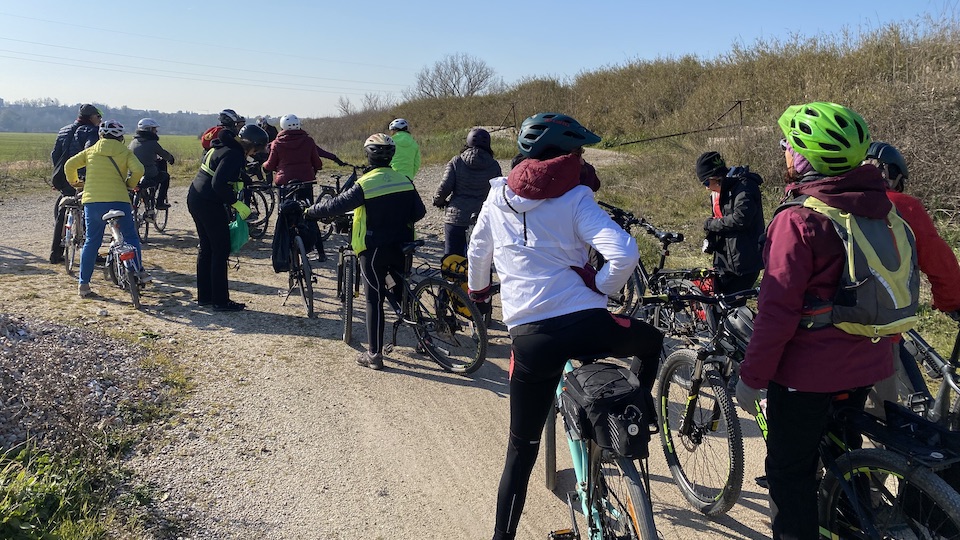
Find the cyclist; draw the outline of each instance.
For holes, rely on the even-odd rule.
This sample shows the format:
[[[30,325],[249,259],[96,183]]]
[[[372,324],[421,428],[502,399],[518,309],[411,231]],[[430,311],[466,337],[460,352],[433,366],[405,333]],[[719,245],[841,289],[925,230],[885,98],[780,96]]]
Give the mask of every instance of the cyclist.
[[[716,208],[720,211],[704,221],[704,229],[706,233],[705,252],[713,254],[713,266],[717,272],[715,291],[720,294],[733,293],[752,288],[763,266],[761,253],[765,227],[759,186],[764,181],[760,176],[741,167],[728,168],[722,156],[716,150],[702,153],[696,164],[696,173],[699,180],[717,199]]]
[[[135,137],[128,147],[134,153],[144,166],[145,170],[140,188],[158,186],[155,208],[160,209],[166,209],[170,208],[167,197],[170,181],[170,176],[168,172],[159,168],[157,161],[162,161],[173,165],[175,161],[174,156],[160,145],[158,131],[159,125],[153,118],[143,118],[138,122]]]
[[[286,190],[298,190],[294,198],[313,204],[314,200],[312,184],[297,186],[297,184],[313,181],[317,172],[323,168],[322,157],[333,160],[339,165],[345,164],[336,155],[321,149],[307,132],[301,128],[301,123],[298,117],[292,114],[281,116],[280,123],[281,131],[270,147],[270,154],[263,166],[264,170],[275,172],[274,184],[281,188],[281,197]]]
[[[390,165],[393,169],[413,180],[420,168],[421,162],[420,148],[409,132],[409,125],[406,119],[398,118],[390,122],[388,127],[390,134],[394,140],[396,145],[396,153]]]
[[[846,263],[844,245],[829,218],[803,206],[790,206],[776,214],[769,225],[764,249],[766,270],[762,279],[754,331],[742,363],[736,395],[739,404],[752,415],[760,389],[767,389],[767,446],[766,473],[769,486],[773,538],[818,539],[817,488],[818,448],[828,420],[828,408],[837,393],[850,391],[849,404],[862,408],[870,385],[893,374],[891,340],[850,334],[832,325],[814,329],[799,325],[806,306],[816,299],[833,299]],[[861,166],[871,141],[867,125],[857,113],[839,104],[820,102],[788,107],[777,122],[786,137],[782,144],[787,171],[787,196],[811,195],[829,205],[860,216],[883,219],[892,208],[881,173],[873,166]],[[847,442],[855,448],[859,438]]]
[[[927,277],[930,282],[934,308],[946,312],[955,319],[960,318],[960,290],[955,285],[960,282],[960,266],[952,250],[939,234],[932,220],[920,200],[903,192],[908,178],[908,168],[904,158],[897,148],[887,143],[874,141],[869,147],[864,163],[878,167],[887,184],[887,195],[902,217],[910,226],[915,236],[919,268]],[[906,397],[926,387],[916,363],[905,356],[909,354],[898,340],[893,349],[895,375],[876,384],[867,405],[867,410],[880,418],[885,418],[883,400],[903,403]],[[933,398],[926,392],[926,398]]]
[[[332,199],[320,202],[305,210],[304,215],[309,219],[335,216],[354,210],[351,244],[360,262],[361,275],[365,284],[368,351],[360,353],[356,364],[376,370],[383,369],[383,335],[385,327],[383,301],[390,293],[392,303],[400,297],[389,292],[404,270],[405,256],[401,248],[404,243],[414,240],[414,224],[426,215],[426,208],[411,180],[390,168],[390,163],[396,151],[395,141],[384,133],[375,133],[364,142],[364,149],[370,168],[355,184]]]
[[[492,151],[490,135],[485,129],[475,128],[468,133],[465,145],[459,154],[449,161],[440,184],[433,198],[433,206],[444,210],[445,255],[454,254],[466,257],[467,240],[466,231],[485,200],[490,187],[489,180],[502,175],[501,168]]]
[[[105,226],[102,216],[112,210],[121,210],[125,215],[118,220],[124,240],[137,249],[137,265],[141,282],[150,282],[152,277],[143,269],[141,248],[135,224],[128,190],[135,188],[144,171],[144,167],[137,157],[123,143],[124,126],[114,120],[105,120],[99,123],[98,131],[101,137],[97,143],[81,151],[66,161],[64,171],[71,184],[83,190],[81,199],[84,209],[86,237],[81,253],[78,293],[82,298],[91,295],[90,283],[98,251],[102,244]],[[79,179],[79,169],[87,168],[85,179]]]
[[[213,140],[211,150],[207,152],[196,176],[192,182],[187,195],[187,206],[196,225],[199,241],[197,264],[197,301],[200,306],[212,305],[215,311],[239,311],[245,309],[245,304],[230,300],[227,273],[230,244],[229,223],[231,219],[230,207],[234,208],[241,219],[248,219],[251,209],[236,197],[247,157],[265,148],[268,138],[266,132],[256,125],[248,125],[241,129],[237,137],[219,137]]]
[[[205,152],[209,150],[212,146],[212,142],[221,137],[225,139],[233,139],[238,133],[240,128],[245,124],[245,120],[241,121],[243,117],[239,115],[232,109],[223,109],[218,116],[218,125],[212,127],[205,131],[201,136],[201,144]]]
[[[79,110],[77,120],[59,130],[55,145],[51,153],[51,160],[55,168],[61,167],[66,160],[95,143],[99,140],[98,127],[102,119],[102,115],[98,108],[91,104],[82,104]],[[58,177],[55,173],[53,187],[60,192],[55,207],[55,227],[49,262],[53,264],[63,263],[64,247],[61,243],[65,217],[65,210],[60,208],[61,197],[71,197],[77,194],[76,190],[65,177]],[[84,176],[82,171],[79,176]]]
[[[504,177],[493,178],[487,199],[480,212],[468,248],[468,283],[472,300],[480,303],[490,297],[491,264],[500,278],[503,318],[512,338],[510,381],[510,424],[505,464],[499,485],[494,540],[514,539],[523,508],[529,479],[538,454],[541,433],[566,362],[571,358],[602,355],[636,358],[634,368],[647,392],[647,408],[653,419],[654,407],[649,391],[653,386],[663,335],[645,322],[608,313],[606,295],[618,291],[627,281],[639,260],[637,241],[617,225],[594,200],[591,188],[581,184],[583,146],[597,143],[601,139],[567,115],[542,112],[523,121],[517,144],[524,158]],[[588,245],[602,253],[607,262],[598,273],[588,263]]]

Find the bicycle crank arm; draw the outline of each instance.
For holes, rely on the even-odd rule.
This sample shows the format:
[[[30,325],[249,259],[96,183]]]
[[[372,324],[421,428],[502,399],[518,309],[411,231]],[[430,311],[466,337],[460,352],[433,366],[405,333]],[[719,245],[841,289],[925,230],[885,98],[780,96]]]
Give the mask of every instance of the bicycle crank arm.
[[[566,498],[572,526],[570,529],[564,529],[551,532],[548,537],[549,540],[580,540],[580,534],[576,519],[576,512],[574,502],[579,506],[580,496],[577,491],[568,491]]]

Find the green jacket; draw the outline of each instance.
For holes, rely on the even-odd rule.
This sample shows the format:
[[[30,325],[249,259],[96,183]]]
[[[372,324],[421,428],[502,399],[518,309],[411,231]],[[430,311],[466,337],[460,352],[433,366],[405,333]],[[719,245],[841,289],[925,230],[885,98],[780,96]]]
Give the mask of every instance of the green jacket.
[[[390,165],[392,169],[408,177],[412,182],[420,168],[421,162],[420,148],[409,132],[403,131],[399,131],[392,135],[396,145],[396,151]]]
[[[121,202],[130,200],[128,190],[136,187],[144,173],[144,166],[131,150],[118,140],[110,139],[100,139],[99,141],[68,159],[64,166],[64,171],[70,184],[83,189],[82,204],[101,202]],[[78,174],[79,169],[86,167],[86,175],[85,182],[81,183]]]

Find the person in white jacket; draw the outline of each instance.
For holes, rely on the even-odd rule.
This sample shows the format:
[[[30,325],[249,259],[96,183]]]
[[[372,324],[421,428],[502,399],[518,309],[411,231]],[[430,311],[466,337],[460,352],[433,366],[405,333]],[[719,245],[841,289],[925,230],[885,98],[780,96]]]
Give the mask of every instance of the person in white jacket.
[[[523,158],[507,176],[491,179],[491,188],[479,214],[468,248],[468,284],[471,298],[480,303],[490,298],[490,266],[494,263],[500,281],[503,318],[513,340],[510,380],[510,429],[505,465],[499,487],[494,540],[515,539],[529,479],[538,453],[541,433],[567,359],[581,357],[635,357],[633,367],[645,389],[652,388],[664,336],[644,321],[613,315],[606,310],[607,296],[621,290],[639,261],[636,240],[619,227],[594,200],[592,190],[581,182],[583,146],[597,143],[601,139],[567,115],[543,112],[523,121],[517,143]],[[598,273],[588,264],[588,244],[602,254],[607,262]],[[648,391],[648,411],[655,410]]]

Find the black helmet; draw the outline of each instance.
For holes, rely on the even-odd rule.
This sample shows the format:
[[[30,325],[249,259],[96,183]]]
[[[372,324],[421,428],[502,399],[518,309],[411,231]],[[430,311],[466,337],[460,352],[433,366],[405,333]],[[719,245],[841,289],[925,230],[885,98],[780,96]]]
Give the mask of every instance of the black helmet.
[[[367,158],[371,165],[377,165],[384,166],[389,164],[395,154],[396,148],[394,140],[388,135],[381,133],[377,133],[370,136],[364,143],[364,150]]]
[[[892,188],[902,191],[903,185],[908,180],[908,170],[906,162],[899,150],[890,144],[884,142],[874,141],[869,145],[866,157],[865,159],[874,159],[880,162],[883,171]]]
[[[491,137],[488,131],[481,128],[473,128],[468,134],[466,140],[466,145],[469,147],[475,147],[490,150],[491,142]]]
[[[581,125],[572,117],[557,113],[540,113],[528,118],[522,123],[518,137],[518,146],[520,153],[529,158],[535,159],[549,149],[558,149],[567,153],[576,148],[600,142],[601,138]]]
[[[242,126],[238,134],[239,138],[248,142],[259,150],[265,148],[269,141],[269,137],[265,130],[258,126],[253,124]]]
[[[240,117],[234,110],[230,109],[225,109],[219,113],[218,121],[221,125],[232,129],[240,119]]]

